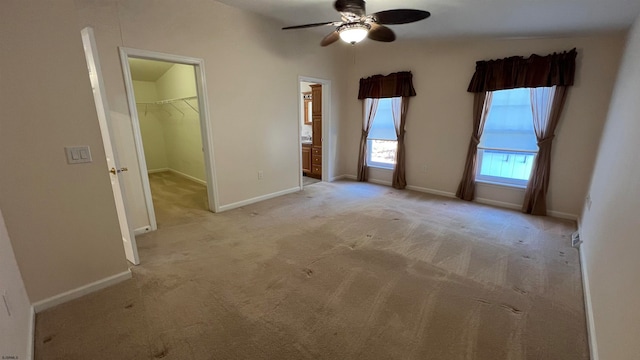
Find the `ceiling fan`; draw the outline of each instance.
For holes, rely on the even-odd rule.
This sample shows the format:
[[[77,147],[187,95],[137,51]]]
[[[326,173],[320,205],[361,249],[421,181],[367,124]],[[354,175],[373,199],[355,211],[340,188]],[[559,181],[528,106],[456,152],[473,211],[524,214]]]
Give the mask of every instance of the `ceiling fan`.
[[[365,9],[365,0],[336,0],[333,7],[341,14],[342,21],[307,24],[303,25],[284,27],[283,30],[307,28],[323,26],[335,26],[336,30],[327,35],[321,42],[322,47],[329,45],[340,39],[350,44],[354,44],[367,37],[372,40],[384,42],[393,42],[396,38],[395,34],[387,25],[406,24],[422,20],[429,17],[430,13],[422,10],[406,9],[395,9],[382,11],[367,15]]]

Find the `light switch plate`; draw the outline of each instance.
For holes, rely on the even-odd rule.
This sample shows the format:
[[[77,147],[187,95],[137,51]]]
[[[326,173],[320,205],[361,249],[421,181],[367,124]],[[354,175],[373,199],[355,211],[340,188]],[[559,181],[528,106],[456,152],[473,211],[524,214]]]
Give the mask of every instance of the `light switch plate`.
[[[68,164],[88,163],[93,161],[92,160],[91,154],[89,146],[77,146],[73,147],[65,147],[65,151]]]

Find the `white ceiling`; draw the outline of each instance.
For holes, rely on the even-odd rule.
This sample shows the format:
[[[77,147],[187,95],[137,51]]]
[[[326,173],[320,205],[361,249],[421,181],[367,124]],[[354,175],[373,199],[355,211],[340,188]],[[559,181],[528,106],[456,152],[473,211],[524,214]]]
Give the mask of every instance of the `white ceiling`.
[[[368,0],[367,5],[367,14],[388,9],[401,8],[409,8],[429,11],[432,17],[416,23],[390,26],[400,38],[430,38],[482,36],[503,37],[523,37],[561,35],[570,35],[628,29],[640,12],[640,0],[398,0]],[[228,5],[258,13],[279,20],[283,26],[288,26],[340,20],[340,15],[333,8],[334,0],[217,0]],[[326,34],[332,31],[331,27],[312,28],[286,31],[312,31]]]

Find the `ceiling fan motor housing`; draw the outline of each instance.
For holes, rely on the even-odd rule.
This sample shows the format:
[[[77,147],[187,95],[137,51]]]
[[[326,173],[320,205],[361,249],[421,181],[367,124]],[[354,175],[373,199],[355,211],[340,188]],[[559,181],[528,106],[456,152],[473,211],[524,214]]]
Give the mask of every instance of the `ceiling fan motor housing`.
[[[365,15],[365,0],[337,0],[334,5],[337,11],[342,12],[351,13],[356,15],[361,16]]]

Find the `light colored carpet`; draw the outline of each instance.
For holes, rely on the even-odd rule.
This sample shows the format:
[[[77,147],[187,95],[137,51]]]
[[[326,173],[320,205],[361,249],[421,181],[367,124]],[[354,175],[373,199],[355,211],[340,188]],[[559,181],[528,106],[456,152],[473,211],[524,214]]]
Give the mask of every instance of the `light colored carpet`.
[[[174,173],[169,171],[149,174],[149,179],[156,217],[156,221],[159,228],[186,223],[207,215],[208,204],[206,186],[185,178]]]
[[[551,218],[529,216],[513,211],[370,184],[351,182],[320,183],[291,194],[216,215],[191,208],[192,217],[137,238],[142,264],[132,269],[134,279],[38,314],[36,330],[36,359],[463,359],[589,359],[578,252],[569,246],[574,223]]]

